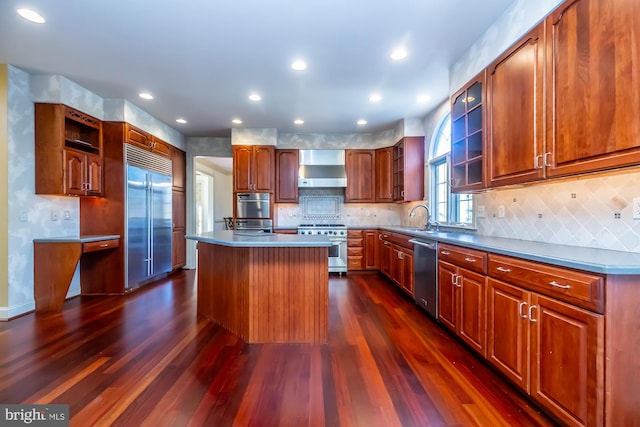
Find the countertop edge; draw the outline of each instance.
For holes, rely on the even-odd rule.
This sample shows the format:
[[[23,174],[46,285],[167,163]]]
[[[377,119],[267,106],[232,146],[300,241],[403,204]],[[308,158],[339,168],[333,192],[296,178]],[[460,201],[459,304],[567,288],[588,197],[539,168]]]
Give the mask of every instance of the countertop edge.
[[[37,238],[33,239],[33,243],[86,243],[98,241],[111,240],[115,239],[119,239],[122,237],[119,235],[88,235],[86,236],[63,236],[59,237]]]
[[[333,245],[328,237],[320,236],[302,236],[290,234],[278,234],[274,233],[266,236],[260,235],[261,236],[238,235],[230,231],[223,231],[221,232],[214,232],[209,235],[186,235],[187,239],[204,243],[215,244],[232,247],[329,247]]]

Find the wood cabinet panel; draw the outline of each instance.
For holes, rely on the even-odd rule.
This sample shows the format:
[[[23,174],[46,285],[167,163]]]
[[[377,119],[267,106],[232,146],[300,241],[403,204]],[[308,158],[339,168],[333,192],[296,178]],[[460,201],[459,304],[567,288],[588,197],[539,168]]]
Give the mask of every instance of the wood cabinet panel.
[[[172,196],[173,228],[186,228],[186,204],[185,193],[178,191],[173,191]]]
[[[273,192],[275,188],[274,182],[275,172],[275,150],[273,146],[254,146],[254,161],[252,165],[254,180],[254,191],[265,192]]]
[[[544,23],[537,26],[491,64],[487,74],[488,85],[489,155],[488,164],[489,182],[491,186],[510,184],[536,180],[544,177],[544,170],[542,166],[544,154],[543,90],[544,86]]]
[[[475,271],[479,273],[487,273],[487,262],[488,256],[486,252],[464,247],[440,243],[438,246],[438,259],[446,261],[462,267],[469,270]]]
[[[233,146],[233,162],[234,192],[273,192],[275,188],[275,148],[272,146]]]
[[[486,283],[486,276],[460,268],[458,268],[458,290],[459,296],[458,307],[459,315],[457,332],[461,339],[477,351],[481,355],[486,356],[486,307],[485,301]]]
[[[386,147],[375,151],[375,161],[376,165],[375,170],[375,202],[393,202],[393,147]]]
[[[252,164],[253,150],[251,146],[233,146],[233,186],[234,192],[248,192],[252,191],[252,186],[253,182],[252,177]]]
[[[530,293],[517,287],[489,278],[488,282],[487,301],[487,359],[504,375],[525,392],[529,393],[530,389],[529,372],[529,351],[530,331],[527,311],[530,304]]]
[[[364,230],[364,259],[363,261],[365,270],[377,270],[379,267],[378,242],[378,230]]]
[[[182,267],[186,264],[186,249],[185,230],[181,228],[172,230],[172,271]]]
[[[602,425],[604,406],[604,320],[603,316],[533,293],[529,312],[530,320],[533,324],[531,350],[531,396],[543,405],[567,425]]]
[[[394,201],[401,202],[424,200],[424,137],[405,137],[393,146],[393,195]]]
[[[379,233],[379,242],[378,246],[380,270],[385,276],[390,277],[391,273],[390,269],[391,253],[391,243],[384,239],[385,233]]]
[[[298,188],[299,150],[291,149],[292,150],[276,150],[276,180],[275,203],[298,203],[299,199]]]
[[[458,322],[457,317],[457,278],[457,268],[453,265],[444,261],[438,261],[438,320],[454,332],[456,331]]]
[[[181,191],[185,191],[186,185],[186,153],[180,149],[173,147],[171,156],[172,160],[172,186],[173,190]]]
[[[345,150],[346,157],[345,162],[347,181],[347,186],[345,190],[345,202],[371,203],[375,202],[375,150]]]
[[[82,253],[86,253],[104,250],[109,249],[116,248],[120,246],[120,239],[108,239],[110,240],[105,240],[90,242],[86,242],[82,244]]]
[[[166,142],[152,135],[151,147],[151,151],[155,153],[168,158],[172,157],[172,146]]]

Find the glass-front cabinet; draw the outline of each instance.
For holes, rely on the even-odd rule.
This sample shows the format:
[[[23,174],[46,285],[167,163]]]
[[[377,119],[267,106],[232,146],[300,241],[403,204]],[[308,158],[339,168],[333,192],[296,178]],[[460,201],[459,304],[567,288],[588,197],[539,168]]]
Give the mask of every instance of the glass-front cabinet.
[[[451,113],[452,119],[451,168],[452,192],[483,189],[485,185],[484,172],[484,151],[485,129],[484,99],[485,73],[483,71],[460,90],[452,98]]]

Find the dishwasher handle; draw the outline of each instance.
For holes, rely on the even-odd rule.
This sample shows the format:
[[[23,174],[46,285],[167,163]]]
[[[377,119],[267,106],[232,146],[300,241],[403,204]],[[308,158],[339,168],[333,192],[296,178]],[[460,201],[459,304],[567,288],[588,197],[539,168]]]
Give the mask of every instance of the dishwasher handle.
[[[436,243],[434,242],[425,242],[414,239],[410,239],[409,242],[409,243],[413,243],[413,244],[425,247],[432,250],[436,250]]]

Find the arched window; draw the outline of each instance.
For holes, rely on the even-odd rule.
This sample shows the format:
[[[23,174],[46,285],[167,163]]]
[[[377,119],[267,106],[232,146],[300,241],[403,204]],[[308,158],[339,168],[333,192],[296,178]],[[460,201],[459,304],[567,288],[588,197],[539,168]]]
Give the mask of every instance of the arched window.
[[[432,137],[429,163],[431,176],[430,197],[430,204],[432,212],[432,219],[443,225],[473,225],[473,197],[469,194],[451,194],[450,189],[450,172],[451,128],[451,118],[448,111],[443,117]]]

